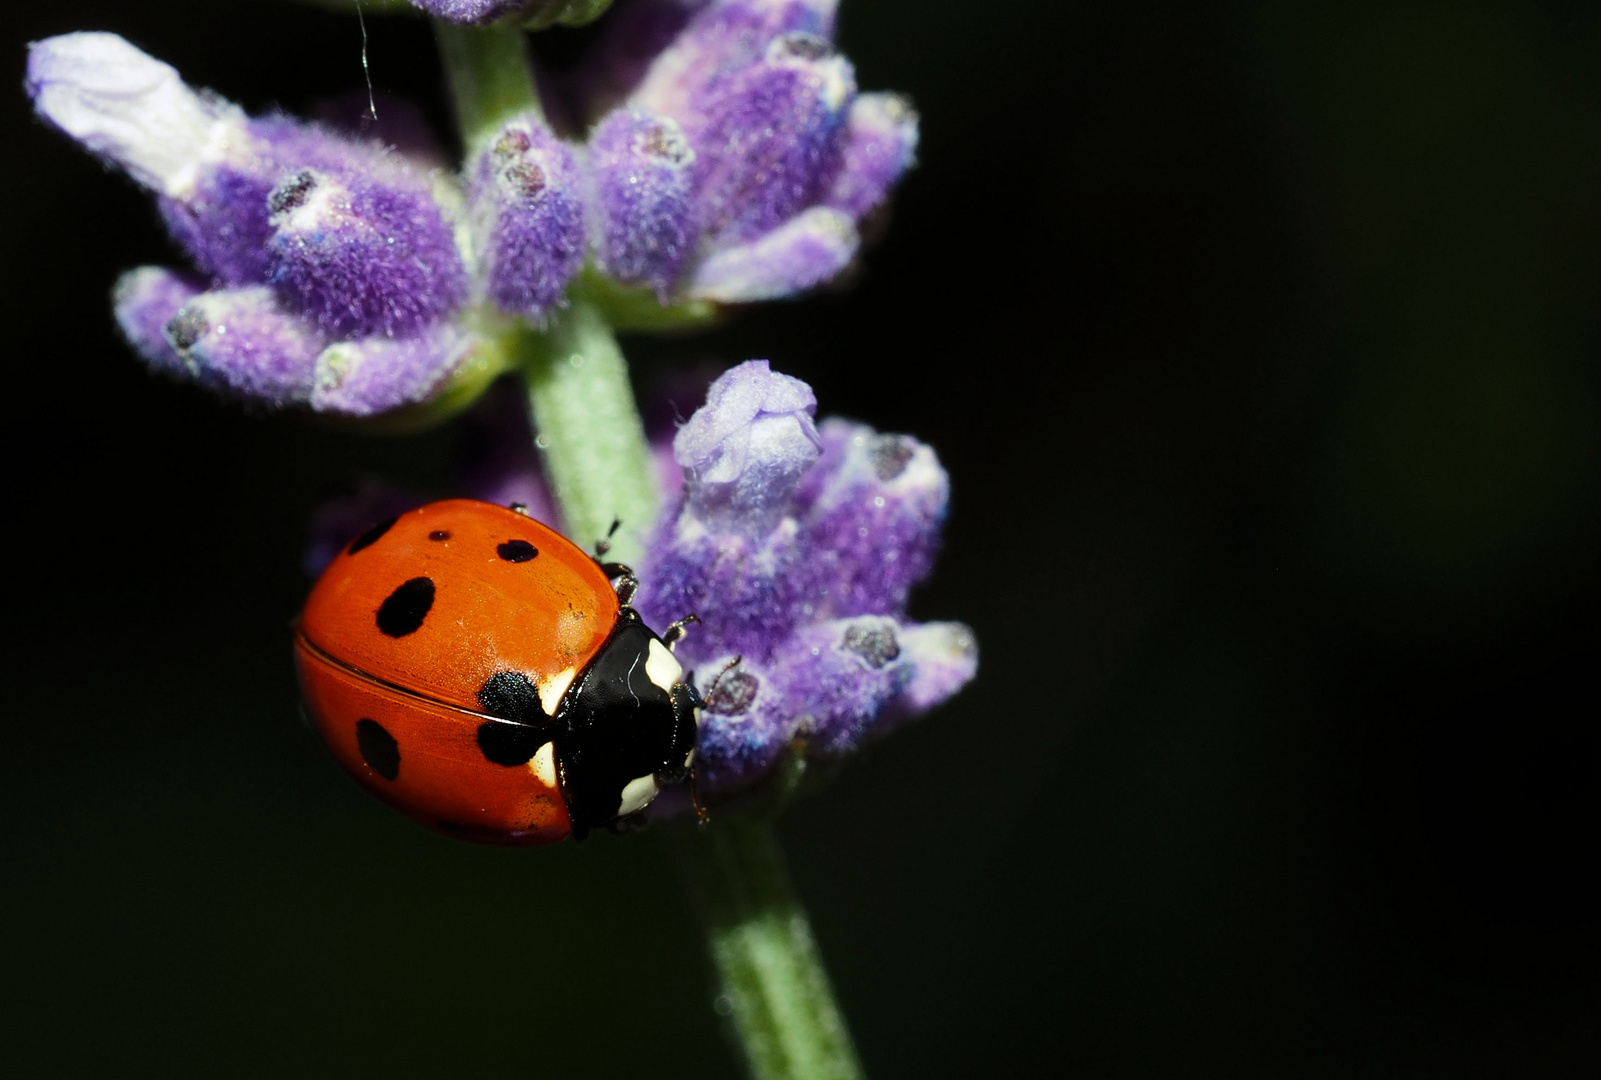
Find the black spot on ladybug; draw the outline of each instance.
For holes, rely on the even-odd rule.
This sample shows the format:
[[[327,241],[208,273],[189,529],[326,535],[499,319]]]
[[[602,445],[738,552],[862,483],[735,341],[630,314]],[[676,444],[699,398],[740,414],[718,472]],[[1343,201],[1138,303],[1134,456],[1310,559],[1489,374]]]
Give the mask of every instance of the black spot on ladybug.
[[[500,558],[506,561],[517,563],[530,561],[538,555],[538,550],[529,542],[519,539],[515,539],[498,544],[497,551]]]
[[[493,715],[522,723],[537,724],[545,721],[535,682],[523,673],[510,670],[496,671],[485,682],[476,696],[485,711]]]
[[[435,586],[433,581],[426,577],[417,577],[407,581],[395,589],[379,608],[376,616],[377,626],[386,635],[397,638],[408,635],[419,629],[432,606],[435,596]]]
[[[370,546],[384,535],[397,521],[397,517],[391,517],[373,525],[350,543],[346,554],[353,555]]]
[[[493,763],[509,767],[525,765],[545,742],[550,741],[550,733],[537,728],[499,721],[486,721],[478,727],[477,742],[485,758]]]
[[[393,736],[377,721],[363,717],[356,723],[356,735],[358,747],[365,763],[386,780],[393,781],[397,779],[401,760],[398,745]]]
[[[890,434],[873,437],[868,446],[868,453],[876,474],[880,480],[888,482],[899,476],[915,453],[915,442],[907,436]]]
[[[760,688],[760,680],[748,672],[736,668],[725,672],[716,682],[706,699],[705,707],[708,712],[724,715],[738,715],[746,712]]]
[[[845,630],[841,643],[841,649],[858,654],[873,668],[882,668],[888,662],[898,657],[900,650],[893,630],[887,627],[852,625]]]
[[[448,541],[452,535],[448,530],[433,530],[428,535],[429,541],[439,542]]]

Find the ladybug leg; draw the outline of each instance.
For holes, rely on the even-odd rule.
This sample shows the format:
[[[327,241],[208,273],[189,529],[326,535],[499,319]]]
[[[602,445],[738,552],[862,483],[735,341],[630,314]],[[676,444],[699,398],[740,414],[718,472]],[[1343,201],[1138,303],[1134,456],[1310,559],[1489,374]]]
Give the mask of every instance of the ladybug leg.
[[[661,635],[663,641],[669,650],[673,650],[677,642],[687,634],[687,626],[692,623],[699,623],[700,621],[697,615],[691,613],[669,625]]]
[[[627,607],[638,588],[638,579],[633,570],[625,564],[615,563],[599,563],[601,570],[608,578],[617,580],[616,589],[620,605]]]
[[[701,798],[698,788],[698,766],[691,770],[689,779],[691,803],[696,815],[698,826],[705,827],[711,819],[706,805]]]

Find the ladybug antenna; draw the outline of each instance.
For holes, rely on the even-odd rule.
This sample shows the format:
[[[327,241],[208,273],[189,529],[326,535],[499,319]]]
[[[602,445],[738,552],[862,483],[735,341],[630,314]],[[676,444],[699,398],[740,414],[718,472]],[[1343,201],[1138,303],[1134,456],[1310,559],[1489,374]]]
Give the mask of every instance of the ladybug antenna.
[[[595,551],[597,559],[607,553],[610,549],[611,545],[610,541],[620,527],[620,518],[614,518],[605,536],[595,542]]]
[[[661,636],[669,650],[673,650],[677,642],[687,634],[687,626],[692,623],[697,624],[701,621],[696,614],[691,613],[669,625]]]

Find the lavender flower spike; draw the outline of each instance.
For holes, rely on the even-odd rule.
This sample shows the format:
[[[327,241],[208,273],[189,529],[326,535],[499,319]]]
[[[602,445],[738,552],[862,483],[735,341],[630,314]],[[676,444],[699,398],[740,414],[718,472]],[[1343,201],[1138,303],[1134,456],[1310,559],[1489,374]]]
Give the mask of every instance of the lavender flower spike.
[[[836,0],[633,0],[622,7],[585,62],[597,74],[579,88],[578,112],[606,107],[624,93],[623,103],[595,128],[590,164],[597,200],[608,214],[613,190],[653,194],[664,181],[627,171],[611,146],[621,113],[675,121],[695,159],[688,200],[689,236],[676,266],[653,266],[651,279],[611,251],[614,241],[607,232],[591,233],[598,268],[623,284],[648,284],[663,302],[744,303],[792,296],[836,278],[857,257],[861,220],[884,203],[895,183],[913,162],[917,138],[917,117],[904,98],[893,94],[858,94],[854,68],[832,45]],[[677,206],[665,201],[658,220],[678,225]]]
[[[825,760],[842,756],[953,695],[976,674],[977,648],[970,630],[957,623],[916,624],[905,617],[908,592],[931,568],[948,500],[948,479],[931,450],[915,440],[836,420],[813,426],[814,395],[803,382],[772,372],[765,361],[750,361],[726,373],[711,386],[706,404],[680,429],[673,448],[685,477],[683,493],[659,523],[635,603],[648,620],[669,621],[693,610],[702,623],[678,648],[685,665],[696,670],[706,702],[699,735],[700,791],[714,799],[758,786],[787,751]]]
[[[531,114],[509,121],[473,165],[470,201],[474,230],[482,255],[483,290],[501,311],[540,320],[561,301],[569,282],[583,263],[585,238],[578,169],[571,151],[555,137],[538,117]]]

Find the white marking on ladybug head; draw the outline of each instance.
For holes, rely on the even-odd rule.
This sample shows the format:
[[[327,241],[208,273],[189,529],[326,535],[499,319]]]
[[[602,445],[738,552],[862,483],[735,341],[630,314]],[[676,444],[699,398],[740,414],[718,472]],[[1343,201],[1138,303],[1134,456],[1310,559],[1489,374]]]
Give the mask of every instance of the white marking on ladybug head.
[[[554,716],[561,701],[576,675],[576,667],[570,667],[538,682],[538,693],[542,709],[550,716]]]
[[[658,639],[651,639],[649,646],[646,667],[646,673],[651,682],[665,692],[670,692],[672,687],[682,681],[683,668],[674,655]]]
[[[619,817],[632,814],[644,808],[656,797],[658,790],[654,775],[646,775],[630,781],[624,788],[618,813]]]
[[[529,768],[539,780],[548,787],[553,789],[557,787],[557,780],[554,756],[554,742],[546,742],[537,751],[529,763]]]

